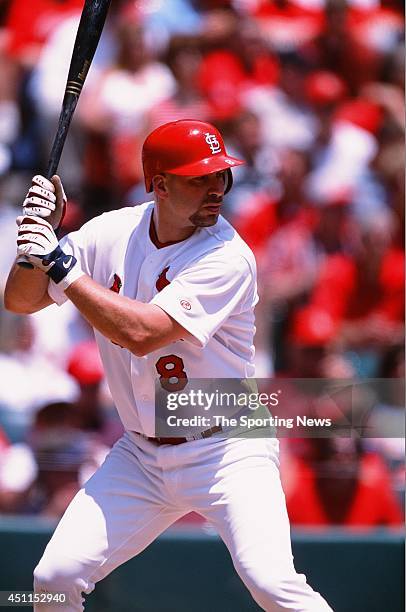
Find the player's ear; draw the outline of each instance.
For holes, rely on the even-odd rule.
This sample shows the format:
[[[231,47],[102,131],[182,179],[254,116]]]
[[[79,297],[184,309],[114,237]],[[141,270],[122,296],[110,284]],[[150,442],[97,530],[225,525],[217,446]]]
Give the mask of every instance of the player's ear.
[[[168,196],[168,192],[166,176],[163,174],[158,174],[153,177],[152,182],[153,192],[154,190],[155,195],[161,198],[165,198]]]

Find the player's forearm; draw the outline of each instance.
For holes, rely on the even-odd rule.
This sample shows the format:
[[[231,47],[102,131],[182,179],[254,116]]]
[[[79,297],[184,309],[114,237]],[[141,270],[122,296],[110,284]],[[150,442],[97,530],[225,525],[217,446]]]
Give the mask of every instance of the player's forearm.
[[[9,274],[6,285],[4,295],[4,303],[6,309],[19,314],[31,314],[40,310],[53,303],[47,292],[49,278],[41,270],[24,268],[14,264]]]
[[[138,356],[142,356],[154,350],[179,338],[179,326],[166,315],[159,307],[152,304],[146,304],[117,294],[103,287],[84,274],[67,288],[66,295],[93,327],[110,340]]]

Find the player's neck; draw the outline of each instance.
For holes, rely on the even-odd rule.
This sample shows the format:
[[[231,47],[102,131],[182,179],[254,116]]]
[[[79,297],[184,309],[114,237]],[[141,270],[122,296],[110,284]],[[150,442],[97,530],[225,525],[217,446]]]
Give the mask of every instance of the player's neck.
[[[164,246],[185,240],[191,236],[195,232],[196,228],[194,227],[177,227],[174,219],[166,219],[164,213],[155,207],[151,218],[150,233],[151,239],[158,248],[162,248]]]

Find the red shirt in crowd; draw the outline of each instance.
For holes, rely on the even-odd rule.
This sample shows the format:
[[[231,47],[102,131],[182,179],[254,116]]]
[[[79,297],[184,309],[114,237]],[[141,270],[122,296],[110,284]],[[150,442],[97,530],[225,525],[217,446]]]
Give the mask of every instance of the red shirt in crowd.
[[[330,257],[325,261],[311,300],[313,304],[327,311],[335,318],[349,320],[358,320],[375,314],[391,322],[402,321],[404,313],[404,254],[400,249],[390,248],[383,256],[377,277],[369,282],[363,274],[359,273],[355,260],[350,257],[338,254]]]
[[[402,515],[396,499],[392,491],[388,472],[381,458],[373,453],[366,453],[360,460],[358,478],[352,500],[340,525],[357,527],[364,526],[394,526],[402,524]],[[322,526],[337,524],[329,517],[317,488],[317,481],[315,471],[305,462],[298,458],[295,470],[295,483],[287,493],[287,506],[290,519],[293,525]]]

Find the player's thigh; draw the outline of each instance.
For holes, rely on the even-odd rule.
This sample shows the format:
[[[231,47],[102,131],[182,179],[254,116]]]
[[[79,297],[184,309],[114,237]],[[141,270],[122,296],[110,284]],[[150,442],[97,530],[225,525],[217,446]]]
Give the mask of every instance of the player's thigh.
[[[215,472],[208,495],[206,508],[203,503],[199,510],[215,527],[226,544],[236,565],[250,567],[262,564],[293,569],[293,563],[290,538],[290,529],[284,493],[281,485],[275,440],[239,440],[231,449],[230,460],[225,453],[221,468]]]
[[[165,498],[158,471],[151,465],[147,468],[142,464],[128,440],[122,439],[114,447],[103,464],[72,501],[56,529],[46,549],[40,564],[60,568],[61,572],[73,576],[89,577],[95,583],[119,565],[140,552],[182,514]]]

